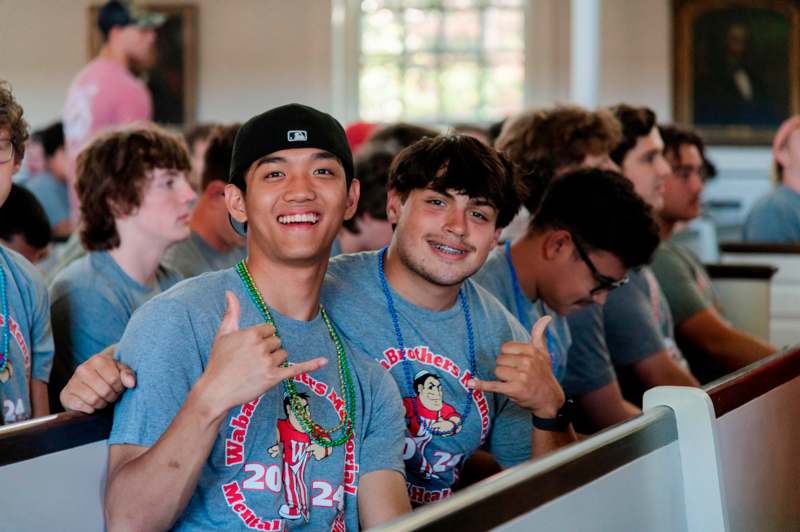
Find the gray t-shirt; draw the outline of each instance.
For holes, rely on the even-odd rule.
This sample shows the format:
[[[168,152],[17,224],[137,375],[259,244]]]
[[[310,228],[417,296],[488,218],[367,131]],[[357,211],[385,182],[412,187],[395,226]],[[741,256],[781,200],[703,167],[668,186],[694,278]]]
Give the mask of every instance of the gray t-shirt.
[[[69,207],[68,192],[66,183],[62,182],[57,179],[47,171],[43,171],[26,180],[23,186],[33,193],[42,205],[48,218],[50,225],[54,226],[67,220],[69,216]]]
[[[202,273],[220,270],[232,267],[246,256],[246,247],[236,247],[225,253],[220,253],[207,244],[198,234],[192,231],[187,239],[174,244],[167,251],[163,259],[162,264],[180,273],[183,278],[193,277]]]
[[[119,341],[133,312],[150,298],[173,285],[181,279],[179,273],[164,267],[158,267],[156,278],[148,287],[140,284],[125,273],[107,251],[91,252],[75,261],[57,275],[50,287],[51,310],[57,355],[54,370],[54,377],[59,384],[64,383],[78,365],[106,347]]]
[[[637,271],[630,271],[630,289],[625,290],[621,289],[610,294],[604,311],[606,338],[624,397],[637,404],[641,404],[642,396],[646,389],[633,371],[631,366],[642,359],[666,349],[668,354],[679,366],[688,371],[689,366],[675,340],[673,319],[669,306],[654,274],[647,266]],[[634,314],[633,309],[639,309]]]
[[[559,315],[546,306],[543,300],[533,301],[527,298],[519,285],[513,265],[508,257],[507,248],[498,247],[492,251],[482,269],[473,276],[474,279],[496,297],[519,321],[526,330],[530,331],[534,323],[544,315],[552,316],[552,321],[546,332],[547,346],[553,361],[553,372],[559,382],[563,381],[567,364],[567,353],[572,341],[568,323],[566,317]]]
[[[470,391],[465,384],[471,377],[468,359],[469,348],[465,314],[459,302],[447,310],[436,312],[413,305],[390,288],[405,349],[405,362],[401,356],[399,345],[379,275],[378,252],[339,255],[331,260],[322,294],[322,299],[343,335],[381,363],[398,383],[406,412],[407,433],[404,453],[410,499],[417,504],[431,502],[449,496],[466,458],[485,445],[503,467],[509,467],[531,458],[531,415],[504,396]],[[479,378],[495,380],[495,360],[504,341],[528,342],[530,336],[493,296],[475,282],[467,280],[463,287],[474,333],[476,372]],[[462,427],[454,434],[447,431],[455,426]]]
[[[781,185],[757,200],[753,205],[746,219],[743,229],[743,237],[744,241],[767,242],[800,243],[800,193]]]
[[[679,325],[686,320],[701,311],[716,305],[716,297],[713,291],[713,285],[700,261],[689,250],[669,241],[663,241],[657,250],[652,267],[667,300],[675,321]]]
[[[604,306],[593,305],[568,317],[574,344],[568,355],[568,368],[564,386],[569,394],[580,395],[596,390],[614,380],[614,373],[603,367],[609,360],[617,372],[659,352],[668,347],[663,330],[671,330],[671,318],[663,310],[663,305],[654,305],[650,298],[651,288],[646,276],[651,275],[645,268],[641,271],[629,271],[630,282],[611,292]]]
[[[35,379],[47,383],[50,375],[54,351],[49,312],[48,295],[40,274],[25,258],[10,249],[0,246],[0,267],[5,275],[7,304],[10,316],[5,316],[0,308],[0,332],[9,323],[10,344],[8,360],[11,368],[0,374],[0,401],[2,405],[2,419],[0,424],[7,424],[28,419],[32,416],[30,396],[31,380]]]
[[[280,384],[249,403],[232,409],[219,431],[196,488],[184,512],[175,525],[174,530],[334,530],[358,530],[357,492],[361,475],[380,470],[403,471],[403,412],[397,386],[381,367],[345,340],[345,347],[355,393],[355,426],[353,436],[328,454],[293,423],[294,416],[284,409],[284,388]],[[119,359],[133,368],[137,375],[137,388],[125,393],[116,408],[109,444],[129,444],[152,447],[172,422],[191,389],[208,364],[211,347],[226,307],[225,290],[233,291],[241,303],[240,327],[247,328],[264,322],[234,269],[204,274],[185,281],[142,306],[132,318],[118,347]],[[334,427],[343,415],[343,392],[337,368],[335,346],[320,315],[308,322],[293,320],[271,310],[289,361],[295,363],[321,356],[330,358],[326,367],[294,379],[298,392],[307,394],[310,416],[323,427]],[[335,439],[342,433],[329,434]]]
[[[570,396],[577,397],[597,390],[617,379],[614,371],[605,337],[603,307],[595,304],[586,308],[570,314],[567,318],[572,338],[572,342],[567,355],[567,366],[562,385],[566,394]]]

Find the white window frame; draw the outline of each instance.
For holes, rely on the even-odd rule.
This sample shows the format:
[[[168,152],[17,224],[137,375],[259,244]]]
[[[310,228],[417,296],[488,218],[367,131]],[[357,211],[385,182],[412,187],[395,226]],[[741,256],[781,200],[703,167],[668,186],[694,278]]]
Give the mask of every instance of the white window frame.
[[[569,60],[569,35],[563,36],[563,28],[569,29],[569,2],[562,0],[529,0],[525,2],[523,108],[552,104],[559,95],[569,94],[569,68],[565,73],[563,69],[564,59]],[[337,117],[346,122],[351,122],[359,119],[359,97],[360,35],[359,30],[360,0],[331,0],[332,41],[331,52],[332,110]]]

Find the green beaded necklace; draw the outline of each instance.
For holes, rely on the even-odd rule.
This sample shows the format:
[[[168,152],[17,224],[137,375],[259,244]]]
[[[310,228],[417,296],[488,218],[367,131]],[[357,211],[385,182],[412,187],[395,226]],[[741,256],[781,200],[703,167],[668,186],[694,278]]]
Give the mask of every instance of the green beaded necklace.
[[[312,441],[317,444],[324,447],[335,447],[343,444],[352,436],[354,429],[355,393],[348,361],[343,344],[336,331],[330,321],[324,307],[320,304],[320,313],[336,349],[340,388],[343,392],[345,397],[345,415],[336,426],[330,429],[326,429],[314,422],[308,414],[298,393],[293,379],[284,379],[283,384],[285,392],[290,399],[290,404],[293,412]],[[257,307],[266,323],[272,324],[275,329],[275,335],[279,337],[277,326],[244,261],[242,259],[236,266],[236,270],[246,289],[252,301]],[[340,437],[332,440],[324,438],[325,433],[329,435],[344,430]],[[283,366],[287,367],[288,363],[284,362]]]

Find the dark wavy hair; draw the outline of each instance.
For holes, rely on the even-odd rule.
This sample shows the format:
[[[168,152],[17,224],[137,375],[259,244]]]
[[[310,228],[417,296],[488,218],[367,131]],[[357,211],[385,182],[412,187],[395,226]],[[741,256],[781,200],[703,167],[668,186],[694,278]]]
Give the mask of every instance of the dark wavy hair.
[[[620,143],[611,151],[610,155],[613,161],[621,167],[622,162],[627,154],[636,144],[639,137],[648,135],[656,124],[656,115],[650,108],[644,107],[636,107],[625,104],[619,104],[610,108],[610,110],[616,117],[619,121],[622,127],[622,138]]]
[[[389,188],[398,192],[404,202],[411,190],[427,188],[442,192],[451,189],[473,198],[483,198],[498,211],[496,226],[500,228],[507,226],[519,210],[526,193],[526,189],[509,159],[494,149],[467,135],[442,135],[432,138],[424,138],[399,153],[392,164],[389,174]]]
[[[77,159],[76,170],[77,177],[76,188],[81,205],[82,225],[80,235],[82,243],[88,250],[111,250],[121,245],[115,222],[115,218],[130,214],[140,206],[150,172],[155,169],[172,169],[189,172],[190,161],[184,140],[179,136],[155,125],[144,125],[112,131],[99,136],[80,152]]]
[[[544,194],[538,210],[533,214],[530,225],[532,231],[551,229],[560,229],[568,231],[589,249],[609,252],[619,258],[627,268],[635,268],[649,263],[659,243],[659,232],[651,208],[635,191],[632,183],[617,172],[592,168],[569,172],[554,179]]]

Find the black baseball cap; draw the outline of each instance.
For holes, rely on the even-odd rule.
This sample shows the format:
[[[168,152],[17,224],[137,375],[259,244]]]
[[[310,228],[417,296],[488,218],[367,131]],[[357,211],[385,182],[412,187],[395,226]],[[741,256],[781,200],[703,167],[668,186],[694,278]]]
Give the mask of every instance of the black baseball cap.
[[[118,0],[110,0],[100,8],[97,21],[98,27],[103,34],[107,35],[114,26],[123,26],[135,25],[141,27],[157,27],[164,23],[167,17],[163,14],[146,11],[126,1]]]
[[[344,129],[338,121],[330,115],[305,105],[294,103],[272,109],[256,116],[244,123],[237,133],[234,143],[229,178],[229,183],[237,185],[240,189],[245,190],[244,177],[252,164],[263,157],[275,152],[288,149],[314,148],[330,152],[338,158],[344,168],[348,184],[354,176],[353,158]]]
[[[235,138],[232,155],[228,182],[245,191],[245,175],[252,164],[265,156],[278,151],[290,149],[314,148],[326,151],[336,156],[343,166],[348,185],[354,177],[353,158],[344,129],[338,121],[330,115],[305,105],[294,103],[269,110],[250,119],[241,126]],[[231,224],[238,233],[244,234],[247,226],[229,218]]]

